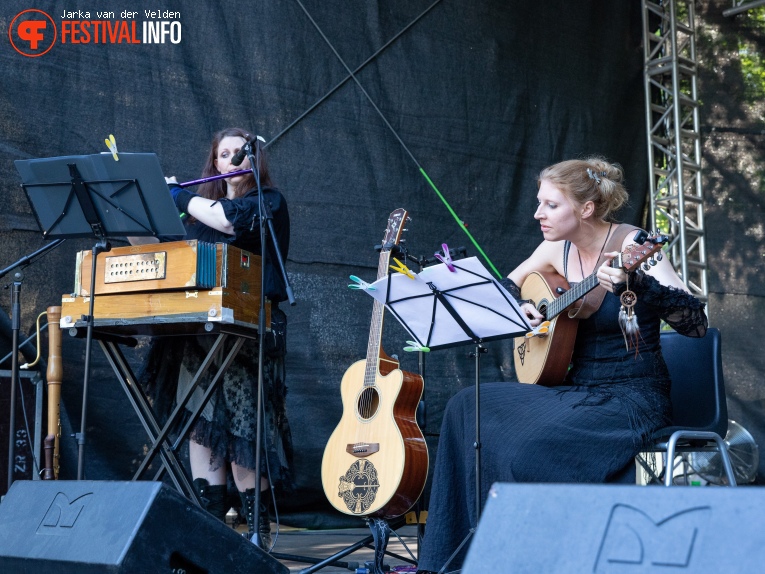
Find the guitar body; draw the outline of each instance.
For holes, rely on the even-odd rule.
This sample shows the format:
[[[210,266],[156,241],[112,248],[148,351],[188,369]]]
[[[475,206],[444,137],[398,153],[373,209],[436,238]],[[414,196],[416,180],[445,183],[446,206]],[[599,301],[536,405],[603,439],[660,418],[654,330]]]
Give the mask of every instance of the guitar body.
[[[351,515],[390,518],[402,515],[414,505],[424,488],[428,469],[428,453],[424,437],[416,422],[416,411],[423,392],[423,380],[420,376],[397,369],[399,363],[381,354],[380,367],[374,385],[363,387],[367,361],[359,360],[346,370],[341,383],[343,414],[326,446],[322,462],[322,481],[325,494],[330,502],[338,511]]]
[[[539,384],[546,386],[555,386],[563,384],[572,357],[578,323],[564,312],[550,320],[548,335],[528,338],[522,337],[515,337],[514,363],[518,380],[522,383]],[[549,305],[556,297],[556,288],[569,289],[569,285],[563,277],[555,273],[532,272],[526,279],[521,289],[521,299],[530,300],[541,313],[546,316]]]

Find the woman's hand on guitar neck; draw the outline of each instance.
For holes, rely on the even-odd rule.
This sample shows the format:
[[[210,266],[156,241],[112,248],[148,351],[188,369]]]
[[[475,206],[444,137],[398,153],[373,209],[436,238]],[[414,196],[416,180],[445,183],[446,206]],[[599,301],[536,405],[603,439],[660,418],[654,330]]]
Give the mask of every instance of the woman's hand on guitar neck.
[[[609,252],[604,254],[605,260],[598,270],[597,277],[600,285],[608,291],[614,293],[618,285],[627,281],[627,275],[623,269],[619,267],[612,267],[611,264],[614,258],[620,254],[619,252]]]

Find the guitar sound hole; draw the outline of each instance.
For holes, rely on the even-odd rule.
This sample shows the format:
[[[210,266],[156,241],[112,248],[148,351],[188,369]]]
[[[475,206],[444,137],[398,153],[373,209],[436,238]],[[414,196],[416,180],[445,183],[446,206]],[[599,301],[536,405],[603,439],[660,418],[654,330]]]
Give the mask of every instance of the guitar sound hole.
[[[365,388],[359,396],[358,403],[358,410],[359,416],[363,419],[368,419],[374,416],[379,406],[379,396],[375,388]]]

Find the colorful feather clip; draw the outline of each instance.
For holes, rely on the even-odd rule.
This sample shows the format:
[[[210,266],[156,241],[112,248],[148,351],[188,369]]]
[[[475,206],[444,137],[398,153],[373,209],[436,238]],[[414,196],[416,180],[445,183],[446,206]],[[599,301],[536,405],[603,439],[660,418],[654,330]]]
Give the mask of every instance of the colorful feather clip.
[[[545,336],[549,333],[550,321],[544,321],[530,331],[525,334],[525,338],[531,338],[537,336]]]
[[[376,289],[375,287],[354,275],[350,275],[350,279],[356,283],[354,283],[347,286],[352,289],[371,291]]]
[[[407,276],[414,281],[416,275],[404,264],[394,257],[393,259],[396,265],[390,265],[391,269],[399,273],[403,274]]]
[[[430,352],[430,348],[421,345],[415,341],[407,341],[408,346],[404,347],[403,350],[407,352]]]
[[[439,253],[435,253],[434,256],[440,261],[447,266],[450,272],[456,272],[450,253],[447,243],[443,243],[442,246],[443,252],[443,256]]]
[[[119,161],[118,152],[114,135],[110,134],[108,138],[104,140],[107,147],[112,154],[115,161]]]

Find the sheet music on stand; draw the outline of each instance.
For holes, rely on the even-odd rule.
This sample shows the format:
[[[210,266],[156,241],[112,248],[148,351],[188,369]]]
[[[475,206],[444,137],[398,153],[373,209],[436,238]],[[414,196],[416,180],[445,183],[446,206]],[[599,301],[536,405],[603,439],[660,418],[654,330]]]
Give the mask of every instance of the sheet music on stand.
[[[456,271],[450,271],[446,264],[441,264],[425,268],[413,279],[401,273],[390,274],[374,282],[365,292],[385,305],[420,346],[433,350],[518,336],[532,330],[531,326],[514,299],[490,273],[475,256],[452,263]]]

